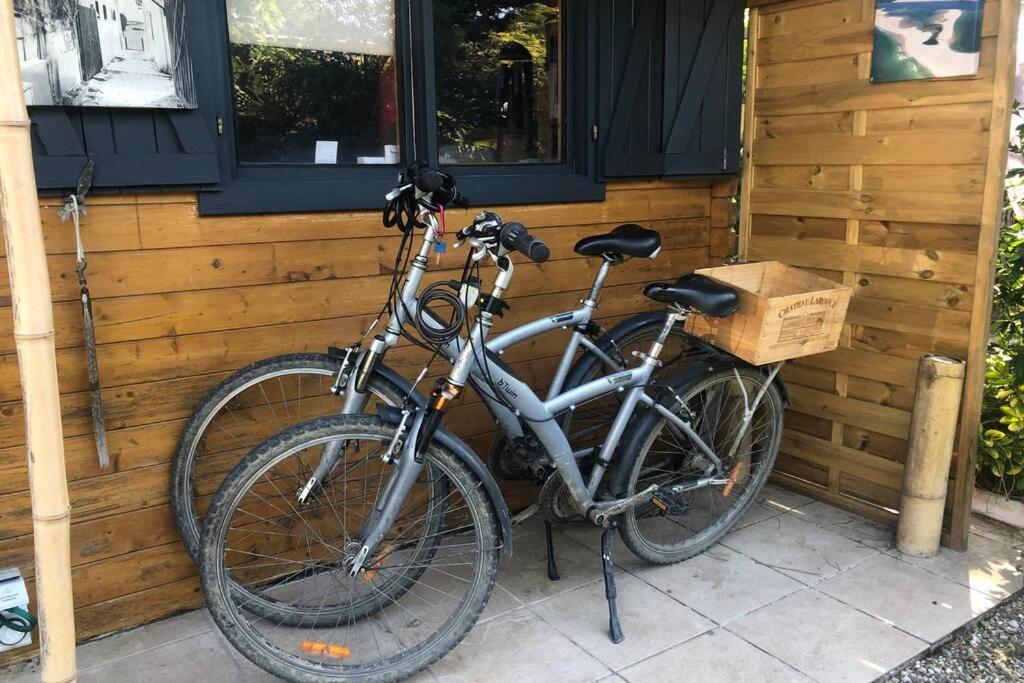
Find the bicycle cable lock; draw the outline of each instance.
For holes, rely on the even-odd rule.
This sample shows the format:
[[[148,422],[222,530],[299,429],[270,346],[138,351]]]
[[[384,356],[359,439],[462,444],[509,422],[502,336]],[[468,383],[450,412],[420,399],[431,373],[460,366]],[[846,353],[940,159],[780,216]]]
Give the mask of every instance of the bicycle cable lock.
[[[80,226],[80,216],[87,213],[84,204],[85,196],[91,187],[94,170],[93,162],[89,161],[81,173],[76,191],[67,197],[59,215],[62,222],[72,219],[74,227],[76,244],[76,273],[80,289],[80,296],[83,312],[84,341],[86,349],[92,422],[100,469],[109,469],[110,461],[103,414],[92,302],[85,273],[88,264],[85,255]]]

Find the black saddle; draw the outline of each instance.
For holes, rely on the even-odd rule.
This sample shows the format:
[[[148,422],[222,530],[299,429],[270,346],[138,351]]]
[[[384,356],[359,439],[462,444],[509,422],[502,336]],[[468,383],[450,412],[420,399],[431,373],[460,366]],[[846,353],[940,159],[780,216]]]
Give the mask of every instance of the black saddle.
[[[725,317],[732,314],[738,309],[739,301],[738,293],[734,288],[698,274],[686,274],[673,283],[654,283],[647,286],[644,291],[645,296],[661,303],[673,303],[713,317]]]
[[[660,234],[653,230],[647,229],[635,224],[625,224],[617,227],[609,233],[591,236],[581,239],[574,247],[574,252],[587,256],[595,256],[607,254],[612,254],[646,258],[653,258],[661,248]]]

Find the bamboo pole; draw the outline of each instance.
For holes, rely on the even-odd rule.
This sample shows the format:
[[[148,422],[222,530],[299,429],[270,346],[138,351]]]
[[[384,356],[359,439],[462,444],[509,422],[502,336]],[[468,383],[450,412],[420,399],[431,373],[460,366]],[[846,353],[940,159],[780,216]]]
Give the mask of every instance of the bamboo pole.
[[[12,0],[0,0],[0,208],[11,284],[14,327],[26,424],[26,439],[33,522],[36,595],[40,620],[40,647],[43,683],[63,683],[76,680],[74,611],[71,582],[69,505],[64,461],[62,429],[55,356],[51,296],[31,149],[29,121],[22,91],[16,41]]]
[[[966,365],[962,360],[927,354],[920,359],[911,425],[909,450],[904,471],[903,490],[897,533],[897,547],[903,553],[923,557],[935,555],[939,547],[948,481]]]

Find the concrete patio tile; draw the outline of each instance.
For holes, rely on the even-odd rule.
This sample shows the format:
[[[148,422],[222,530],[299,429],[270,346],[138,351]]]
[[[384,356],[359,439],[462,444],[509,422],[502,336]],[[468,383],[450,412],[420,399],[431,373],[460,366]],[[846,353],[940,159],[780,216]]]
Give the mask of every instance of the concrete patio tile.
[[[759,648],[817,680],[832,683],[870,681],[908,660],[926,648],[927,643],[863,613],[815,590],[803,590],[737,620],[726,627]]]
[[[522,607],[522,603],[513,595],[508,591],[500,586],[495,584],[487,604],[479,620],[481,622],[498,617],[509,612]]]
[[[545,540],[541,530],[532,529],[513,537],[514,551],[511,557],[501,556],[497,581],[498,585],[526,604],[550,597],[601,578],[602,573],[599,549],[589,550],[556,529],[555,536],[555,555],[560,577],[560,581],[550,581],[547,575],[547,560]]]
[[[601,547],[601,539],[604,529],[587,522],[581,522],[562,525],[555,527],[567,537],[587,550],[600,557]],[[633,571],[650,565],[630,552],[621,541],[621,537],[616,531],[613,542],[613,563],[621,569]]]
[[[107,664],[90,668],[79,673],[79,680],[83,683],[107,683],[114,681],[156,683],[190,681],[243,681],[253,680],[236,663],[228,643],[218,633],[206,632],[114,660]]]
[[[127,631],[92,641],[78,648],[76,654],[78,670],[83,671],[92,667],[105,665],[115,659],[132,655],[155,647],[216,629],[207,609],[200,609],[174,617],[155,622]]]
[[[617,602],[625,640],[616,646],[608,637],[608,614],[603,581],[590,584],[579,589],[533,605],[529,608],[575,643],[612,669],[617,670],[715,627],[714,623],[702,617],[691,609],[669,598],[665,594],[630,574],[620,574],[616,578]]]
[[[765,520],[731,533],[723,539],[722,544],[755,560],[776,569],[805,584],[811,584],[835,574],[877,553],[877,551],[827,530],[787,514]]]
[[[972,514],[970,525],[971,533],[1013,546],[1019,546],[1024,544],[1024,532],[1006,524],[977,514]]]
[[[920,558],[904,554],[894,549],[888,552],[893,556],[913,565],[945,577],[955,582],[1000,599],[1012,594],[1024,585],[1024,577],[1015,569],[1017,551],[1004,543],[971,533],[968,544],[968,550],[962,553],[941,547],[936,557]]]
[[[834,532],[839,535],[880,550],[892,548],[895,543],[895,529],[861,515],[847,511],[820,501],[816,501],[806,506],[803,506],[788,513],[803,520]]]
[[[518,610],[510,614],[474,627],[461,644],[430,668],[436,679],[448,683],[495,680],[568,683],[592,681],[613,672],[529,610]]]
[[[738,529],[756,523],[783,513],[784,511],[775,506],[769,507],[755,501],[744,514],[733,528]]]
[[[934,642],[995,605],[995,601],[992,597],[951,581],[943,577],[909,565],[887,555],[878,555],[817,585],[818,590],[926,640]]]
[[[768,509],[780,512],[784,512],[798,508],[812,503],[814,499],[784,488],[769,483],[765,485],[756,501]]]
[[[678,564],[663,566],[649,566],[635,573],[642,579],[705,616],[720,624],[750,612],[792,592],[805,588],[803,584],[722,545],[716,545],[704,553]]]
[[[763,652],[737,636],[723,629],[717,629],[681,644],[619,672],[629,683],[676,683],[681,680],[714,682],[723,681],[757,681],[763,683],[813,683],[810,679],[781,661]]]

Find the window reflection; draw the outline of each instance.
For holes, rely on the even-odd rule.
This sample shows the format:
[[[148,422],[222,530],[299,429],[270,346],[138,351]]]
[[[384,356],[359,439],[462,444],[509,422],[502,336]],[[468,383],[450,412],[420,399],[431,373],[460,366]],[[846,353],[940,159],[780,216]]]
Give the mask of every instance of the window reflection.
[[[436,86],[439,156],[441,162],[449,164],[551,162],[561,159],[561,60],[560,3],[556,0],[526,2],[483,0],[437,0],[435,4]]]
[[[398,110],[395,65],[395,20],[393,0],[227,0],[239,161],[254,163],[343,164],[398,163]]]

